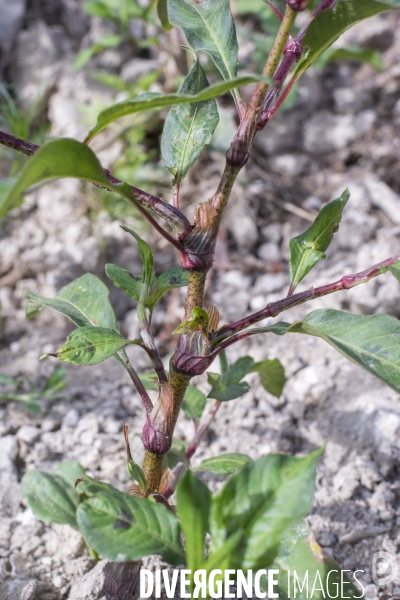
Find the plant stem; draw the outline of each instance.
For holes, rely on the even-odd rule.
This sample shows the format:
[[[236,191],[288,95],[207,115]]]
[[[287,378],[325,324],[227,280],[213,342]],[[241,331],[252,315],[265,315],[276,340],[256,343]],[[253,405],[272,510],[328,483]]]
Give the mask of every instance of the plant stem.
[[[184,320],[189,320],[193,308],[198,307],[203,307],[204,291],[207,274],[206,270],[195,270],[193,271],[189,271],[189,275],[188,290],[187,295],[185,299],[185,313]]]
[[[153,492],[158,490],[162,472],[164,457],[164,455],[158,455],[146,450],[142,468],[145,476],[146,482],[146,493],[149,494]]]
[[[251,98],[244,116],[240,124],[234,139],[226,155],[228,163],[234,166],[241,168],[246,164],[257,130],[257,125],[262,107],[269,87],[268,83],[260,80]],[[280,58],[288,39],[297,14],[297,12],[293,10],[287,5],[280,27],[267,61],[263,70],[262,75],[268,77],[273,77],[279,63]]]
[[[202,439],[209,428],[217,413],[222,403],[221,401],[216,401],[212,406],[203,422],[199,426],[192,441],[191,442],[188,447],[185,454],[187,461],[189,461],[196,451]],[[176,467],[174,473],[175,477],[170,483],[164,493],[164,497],[169,498],[174,492],[176,485],[186,466],[184,462],[180,462]]]
[[[358,273],[344,276],[338,281],[302,292],[268,304],[265,308],[234,323],[223,327],[211,335],[219,351],[242,339],[254,333],[250,331],[239,336],[233,335],[246,328],[268,317],[275,317],[282,312],[313,299],[319,298],[338,291],[350,289],[360,284],[366,283],[375,277],[385,273],[388,267],[400,260],[400,253]]]
[[[147,352],[151,359],[160,382],[167,382],[167,378],[163,364],[158,350],[155,344],[150,328],[149,322],[144,305],[139,302],[137,306],[137,312],[140,331],[140,335]]]
[[[212,406],[209,411],[205,419],[199,426],[192,441],[189,445],[186,452],[186,456],[188,460],[193,456],[197,449],[202,439],[209,428],[217,413],[222,403],[221,401],[216,401]]]
[[[128,373],[138,392],[141,397],[146,410],[147,415],[152,412],[153,406],[152,402],[144,387],[142,382],[131,364],[124,361],[124,365]]]
[[[214,196],[211,200],[211,205],[216,211],[215,220],[217,228],[218,227],[222,217],[225,208],[230,196],[234,184],[236,180],[237,176],[241,169],[241,167],[236,167],[232,165],[227,161],[220,181],[216,192]]]
[[[173,370],[169,378],[169,382],[172,386],[174,391],[174,403],[173,410],[172,427],[172,431],[174,430],[179,414],[181,407],[186,391],[191,379],[191,376],[186,375],[178,373]]]
[[[182,250],[182,246],[178,240],[161,227],[153,217],[149,214],[148,210],[155,212],[161,217],[171,224],[181,229],[182,236],[188,234],[192,229],[191,224],[183,213],[178,209],[165,202],[161,199],[131,185],[130,188],[135,197],[136,202],[132,201],[136,207],[154,228],[178,250]],[[40,147],[0,131],[0,144],[18,151],[29,156],[33,156],[40,148]],[[107,169],[102,169],[112,185],[118,185],[122,183],[119,179],[115,178]],[[98,187],[104,187],[97,184],[92,184]]]

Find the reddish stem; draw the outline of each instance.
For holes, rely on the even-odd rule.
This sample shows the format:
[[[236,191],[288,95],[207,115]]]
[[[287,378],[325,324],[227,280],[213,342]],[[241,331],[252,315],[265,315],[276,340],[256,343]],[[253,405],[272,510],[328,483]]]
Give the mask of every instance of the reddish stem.
[[[141,397],[146,410],[146,414],[150,414],[153,408],[152,402],[142,382],[134,369],[130,363],[125,363],[125,367],[131,378],[138,392]]]
[[[265,0],[267,5],[268,5],[281,22],[282,22],[284,16],[282,12],[275,6],[271,0]]]
[[[135,204],[136,208],[141,212],[152,226],[179,251],[182,251],[182,244],[177,240],[162,227],[157,222],[149,213],[148,210],[152,210],[169,222],[179,223],[182,228],[182,235],[187,235],[192,229],[191,224],[183,213],[176,208],[163,201],[163,200],[148,193],[130,184],[130,188],[138,201]],[[18,151],[29,156],[33,156],[38,151],[40,147],[0,131],[0,144]],[[119,179],[115,178],[107,169],[103,170],[111,184],[118,185],[122,183]],[[102,187],[95,183],[96,187]]]
[[[221,401],[216,401],[210,409],[205,419],[199,426],[192,441],[191,442],[188,447],[185,455],[188,462],[196,451],[203,437],[209,428],[217,413],[222,403]],[[174,493],[176,485],[184,470],[186,465],[183,461],[176,466],[174,474],[175,476],[166,489],[163,495],[168,498]]]
[[[219,352],[234,343],[252,334],[248,332],[244,334],[234,335],[246,328],[268,317],[275,317],[282,312],[288,309],[311,300],[342,290],[350,289],[362,283],[366,283],[373,278],[386,272],[387,268],[400,260],[400,253],[379,263],[361,272],[344,276],[338,281],[293,295],[269,304],[263,309],[232,324],[223,327],[209,337],[218,344],[212,355],[216,356]]]

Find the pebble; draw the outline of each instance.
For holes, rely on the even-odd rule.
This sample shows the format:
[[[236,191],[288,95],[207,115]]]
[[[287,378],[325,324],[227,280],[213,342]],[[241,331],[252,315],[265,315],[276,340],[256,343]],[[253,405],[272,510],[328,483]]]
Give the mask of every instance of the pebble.
[[[18,440],[24,442],[29,445],[33,444],[41,435],[41,430],[36,427],[27,425],[23,425],[17,432],[16,436]]]

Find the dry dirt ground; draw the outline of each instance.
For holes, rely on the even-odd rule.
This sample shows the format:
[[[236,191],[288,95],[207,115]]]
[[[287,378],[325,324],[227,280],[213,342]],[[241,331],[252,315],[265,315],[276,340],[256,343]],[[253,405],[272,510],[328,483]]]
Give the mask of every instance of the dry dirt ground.
[[[288,239],[304,230],[320,207],[349,187],[351,195],[341,226],[324,261],[317,266],[300,289],[333,281],[348,273],[357,272],[400,251],[400,62],[399,14],[392,13],[365,23],[346,35],[344,44],[379,49],[385,69],[381,74],[367,64],[334,64],[307,74],[292,110],[276,117],[258,139],[255,153],[236,189],[225,223],[208,289],[208,301],[219,308],[224,323],[258,309],[288,293]],[[319,464],[315,500],[308,520],[320,545],[348,570],[362,569],[365,597],[371,600],[400,597],[400,578],[381,588],[373,582],[371,571],[374,552],[385,551],[397,558],[400,541],[400,401],[398,394],[343,358],[321,340],[294,335],[283,337],[256,337],[227,351],[230,361],[247,353],[257,360],[279,357],[285,367],[287,380],[281,399],[270,396],[254,378],[250,392],[240,399],[224,404],[192,462],[223,452],[244,452],[255,458],[270,452],[305,453],[327,442],[326,451]],[[66,399],[42,402],[43,414],[35,417],[19,403],[0,403],[0,600],[105,600],[107,560],[94,567],[76,530],[38,522],[19,494],[21,476],[32,467],[51,470],[64,459],[78,459],[91,475],[126,490],[125,452],[121,428],[126,419],[133,434],[140,433],[145,415],[139,399],[119,365],[110,360],[95,367],[66,367]],[[138,255],[129,238],[104,211],[94,218],[85,213],[84,188],[78,181],[64,180],[35,190],[2,224],[0,235],[0,298],[3,320],[0,341],[0,372],[14,376],[23,372],[39,386],[56,365],[53,359],[38,363],[39,356],[60,346],[70,329],[64,318],[45,310],[36,321],[25,320],[24,295],[26,288],[50,297],[72,279],[88,271],[104,278],[104,264],[111,261],[134,272],[139,268]],[[3,31],[2,57],[6,74],[27,101],[51,82],[47,103],[52,135],[73,135],[81,140],[85,131],[77,106],[102,93],[105,104],[112,99],[83,72],[73,73],[71,64],[82,39],[88,40],[100,23],[82,20],[79,1],[57,1],[58,12],[50,10],[51,3],[14,1],[22,15],[11,42]],[[398,281],[386,274],[367,285],[314,302],[311,308],[329,307],[363,314],[386,313],[400,318]],[[202,159],[202,168],[194,170],[183,193],[188,208],[214,190],[223,159],[213,151]],[[183,293],[171,293],[156,315],[154,324],[167,363],[171,347],[170,333],[180,320]],[[110,294],[123,332],[132,338],[138,334],[134,306],[114,288]],[[177,264],[177,256],[152,236],[157,272]],[[147,357],[135,348],[127,350],[139,372],[149,370]],[[175,433],[187,441],[194,434],[191,423],[183,415]],[[125,57],[110,50],[102,60],[118,73]],[[308,304],[283,315],[291,323],[311,311]],[[218,485],[218,478],[208,476],[209,485]],[[199,378],[199,386],[207,390],[206,378]]]

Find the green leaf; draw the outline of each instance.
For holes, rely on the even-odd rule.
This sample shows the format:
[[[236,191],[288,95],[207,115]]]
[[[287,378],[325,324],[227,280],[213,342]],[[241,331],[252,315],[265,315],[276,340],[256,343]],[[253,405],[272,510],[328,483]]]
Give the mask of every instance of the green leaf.
[[[213,551],[221,548],[232,533],[240,529],[243,533],[230,561],[230,567],[245,569],[268,566],[276,555],[282,534],[291,523],[308,512],[313,496],[317,461],[322,451],[318,450],[300,459],[284,455],[269,455],[247,464],[235,474],[229,478],[221,490],[213,497],[210,521],[210,529]]]
[[[382,72],[384,68],[382,61],[380,52],[374,49],[362,48],[355,46],[351,46],[346,48],[331,48],[324,53],[318,60],[314,67],[323,67],[329,63],[345,60],[350,60],[369,64],[377,70],[377,71]]]
[[[47,397],[51,397],[64,389],[66,385],[65,376],[65,367],[57,367],[53,372],[46,380],[43,389],[43,394]]]
[[[238,46],[235,25],[231,13],[229,0],[207,0],[201,3],[194,3],[189,0],[168,0],[168,14],[170,22],[182,30],[190,46],[196,51],[203,51],[209,54],[225,80],[233,79],[237,75],[238,53]]]
[[[200,567],[200,569],[205,569],[208,575],[213,569],[219,569],[223,571],[229,567],[232,554],[235,552],[236,547],[240,541],[243,532],[239,530],[232,533],[224,544],[217,550],[211,550],[207,558]],[[217,581],[218,577],[214,580]]]
[[[394,8],[400,8],[399,0],[390,0],[383,2],[376,0],[347,0],[338,3],[333,10],[324,11],[317,16],[311,23],[304,38],[303,47],[309,48],[304,57],[300,62],[295,72],[296,80],[316,61],[318,57],[338,39],[340,35],[360,21],[384,11]]]
[[[316,264],[318,260],[326,258],[325,252],[329,246],[333,238],[334,233],[337,231],[342,218],[342,212],[349,198],[349,193],[347,189],[343,192],[340,198],[332,201],[323,207],[311,227],[302,234],[290,240],[290,272],[291,280],[290,295],[300,282]]]
[[[232,385],[238,383],[242,380],[244,376],[251,372],[254,364],[254,360],[251,357],[247,356],[239,359],[234,363],[230,366],[227,374],[226,381],[227,385]]]
[[[76,518],[77,496],[73,488],[66,482],[64,478],[58,475],[35,470],[31,470],[24,475],[21,485],[21,494],[25,498],[36,517],[45,522],[53,522],[59,524],[68,524],[74,527],[77,527]]]
[[[247,382],[239,382],[243,377],[250,372],[254,364],[254,360],[250,357],[243,357],[237,360],[232,366],[228,367],[225,356],[221,352],[221,376],[213,373],[208,373],[208,382],[213,386],[207,397],[222,401],[227,401],[235,399],[245,394],[249,390],[249,386]]]
[[[139,235],[132,230],[126,227],[121,226],[123,230],[132,235],[135,239],[138,245],[139,252],[143,267],[142,268],[141,280],[147,291],[144,291],[142,287],[141,293],[142,297],[147,296],[147,293],[151,286],[153,285],[155,278],[153,266],[154,262],[153,255],[150,247],[145,241],[141,239]],[[140,299],[141,303],[144,302]]]
[[[165,31],[169,32],[173,27],[169,21],[168,16],[167,4],[167,0],[157,0],[157,13],[162,26]]]
[[[388,269],[396,279],[400,282],[400,261],[399,261],[388,267]]]
[[[194,330],[201,330],[205,332],[208,330],[209,316],[206,310],[200,307],[194,307],[191,312],[190,319],[181,323],[172,333],[175,334],[187,334]]]
[[[229,401],[235,399],[244,395],[249,390],[249,386],[247,382],[238,383],[226,386],[223,383],[220,376],[213,384],[212,388],[207,397],[215,399],[221,401]]]
[[[178,514],[185,537],[187,564],[188,568],[192,570],[192,573],[198,569],[204,559],[205,541],[205,535],[209,528],[208,524],[211,501],[211,493],[207,486],[193,475],[188,469],[179,482],[176,491],[176,506]]]
[[[0,385],[2,385],[13,386],[15,390],[21,387],[21,380],[17,379],[5,374],[0,373]]]
[[[101,166],[96,156],[87,145],[71,139],[65,139],[52,141],[45,144],[31,157],[22,170],[17,181],[8,193],[4,201],[6,206],[10,205],[17,199],[19,195],[31,186],[53,179],[70,177],[85,180],[97,184],[114,192],[128,200],[136,206],[139,204],[128,184],[124,183],[116,185],[110,183]],[[166,214],[164,204],[162,210],[155,209],[148,208],[165,219],[176,232],[183,231],[182,219],[171,213]]]
[[[246,464],[252,460],[249,456],[239,453],[231,453],[229,454],[224,454],[214,457],[206,459],[203,459],[198,468],[198,470],[204,470],[221,475],[230,475],[236,472]]]
[[[28,291],[26,292],[27,306],[27,316],[31,318],[35,317],[41,309],[47,306],[59,312],[68,318],[79,327],[87,326],[111,328],[117,331],[118,329],[117,319],[108,298],[109,291],[102,281],[91,274],[85,274],[61,289],[56,295],[55,299],[48,299]]]
[[[194,419],[195,421],[199,421],[203,413],[206,402],[206,396],[199,390],[193,385],[189,385],[186,391],[184,399],[182,405],[182,409],[188,417]]]
[[[121,288],[125,293],[138,302],[139,302],[141,290],[141,276],[135,276],[127,270],[110,263],[107,263],[105,267],[106,274],[116,287]]]
[[[144,493],[146,490],[146,481],[144,473],[140,466],[131,459],[130,459],[127,464],[127,470],[129,475],[136,481],[137,481]]]
[[[293,523],[282,535],[278,553],[270,568],[280,571],[276,576],[278,584],[275,589],[279,594],[280,600],[288,600],[293,597],[302,600],[310,598],[317,600],[338,597],[339,590],[342,598],[351,598],[359,596],[359,592],[343,573],[343,588],[341,588],[341,567],[319,546],[307,524],[302,518]],[[268,592],[267,578],[262,577],[260,583],[261,588]]]
[[[285,375],[283,366],[277,358],[272,360],[265,360],[257,363],[251,368],[251,372],[257,372],[260,377],[261,383],[266,391],[279,398],[282,392],[285,382]]]
[[[160,555],[164,561],[175,565],[184,563],[184,554],[180,544],[179,535],[179,525],[176,516],[162,505],[152,502],[147,499],[131,496],[121,492],[111,486],[94,481],[87,477],[85,481],[78,484],[77,489],[82,498],[77,511],[77,520],[79,529],[91,547],[95,549],[100,555],[111,560],[124,561],[136,561],[149,554]]]
[[[55,470],[56,474],[60,476],[63,479],[74,489],[76,480],[81,478],[85,476],[85,472],[83,468],[77,460],[70,461],[65,461],[61,463]]]
[[[4,217],[7,212],[12,209],[19,199],[18,196],[14,196],[11,201],[8,197],[10,191],[13,187],[18,179],[18,175],[13,177],[0,179],[0,220]]]
[[[65,344],[60,349],[56,351],[55,356],[62,361],[78,365],[92,365],[97,364],[112,356],[130,342],[111,329],[89,326],[91,327],[81,327],[75,330],[69,335]]]
[[[286,331],[291,332],[312,335],[323,339],[349,359],[371,373],[400,393],[400,321],[388,315],[380,314],[369,316],[361,316],[334,310],[316,310],[311,313],[301,322],[293,324]]]
[[[200,155],[205,145],[209,143],[219,120],[218,111],[216,101],[213,99],[208,101],[172,106],[165,121],[161,143],[161,153],[165,166],[174,177],[173,184],[177,183],[184,179],[189,169]],[[196,94],[209,86],[205,73],[196,57],[196,62],[178,90],[178,94]]]
[[[189,275],[187,270],[180,267],[176,267],[168,270],[159,276],[156,289],[149,295],[146,301],[146,307],[152,312],[162,296],[170,290],[174,288],[186,286],[188,285]]]
[[[104,129],[114,121],[123,117],[145,110],[160,108],[167,106],[204,101],[212,99],[222,95],[228,91],[243,86],[262,80],[267,82],[271,81],[268,78],[256,75],[243,75],[224,82],[218,82],[204,89],[196,95],[183,95],[174,93],[168,94],[158,94],[154,93],[143,95],[132,100],[127,100],[111,106],[102,111],[98,116],[96,126],[90,130],[88,135],[85,140],[85,144],[89,142]]]
[[[207,380],[210,385],[213,385],[217,380],[217,379],[221,377],[220,374],[211,372],[207,372]]]

